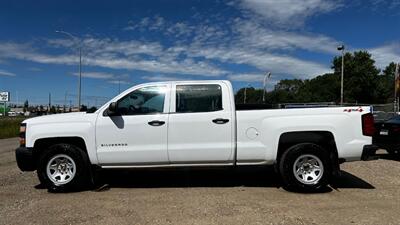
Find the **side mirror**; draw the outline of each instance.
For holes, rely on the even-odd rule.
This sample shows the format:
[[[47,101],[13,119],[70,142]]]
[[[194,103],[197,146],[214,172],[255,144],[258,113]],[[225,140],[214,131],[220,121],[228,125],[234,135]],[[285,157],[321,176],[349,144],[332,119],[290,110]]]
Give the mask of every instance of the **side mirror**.
[[[117,102],[114,102],[110,103],[110,104],[107,110],[104,111],[103,115],[106,116],[114,116],[118,115]]]
[[[108,108],[109,112],[114,113],[117,111],[117,103],[116,102],[112,102],[112,104],[111,102]]]

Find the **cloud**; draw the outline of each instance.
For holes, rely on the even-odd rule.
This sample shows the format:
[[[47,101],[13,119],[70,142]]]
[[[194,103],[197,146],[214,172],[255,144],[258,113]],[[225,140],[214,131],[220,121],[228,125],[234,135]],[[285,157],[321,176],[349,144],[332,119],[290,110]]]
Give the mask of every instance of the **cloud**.
[[[142,76],[141,78],[145,80],[152,81],[169,81],[184,80],[188,80],[187,78],[183,77],[166,76],[162,75],[156,75],[152,76]]]
[[[169,25],[166,29],[165,32],[166,35],[171,35],[175,37],[188,36],[192,34],[194,32],[195,28],[194,26],[191,26],[184,22],[177,22],[177,23]]]
[[[257,19],[249,19],[237,18],[224,24],[204,22],[194,25],[190,25],[185,22],[180,22],[172,23],[163,19],[163,26],[158,26],[158,30],[160,34],[166,36],[175,34],[174,44],[165,49],[160,53],[159,49],[156,50],[157,54],[162,54],[164,58],[171,60],[181,57],[195,61],[199,60],[216,62],[219,64],[237,64],[250,66],[261,71],[271,70],[275,73],[289,74],[298,77],[303,77],[307,78],[331,71],[329,66],[314,62],[300,59],[292,56],[288,53],[299,50],[331,55],[337,53],[336,46],[341,42],[321,34],[292,32],[273,29],[265,26]],[[151,25],[156,22],[154,18],[146,18],[138,23],[146,26],[135,27],[138,29],[142,29],[149,33]],[[221,71],[214,75],[218,76],[233,73],[229,71]],[[196,75],[194,71],[190,74]],[[186,38],[179,38],[183,35]],[[165,70],[164,73],[171,73]]]
[[[137,29],[142,29],[148,27],[148,26],[150,22],[150,18],[149,17],[145,17],[141,19],[140,22],[137,23],[133,21],[132,20],[128,22],[128,26],[123,29],[124,30],[129,31],[133,31]]]
[[[250,20],[237,20],[234,26],[234,28],[239,35],[239,39],[241,43],[249,48],[253,48],[269,50],[291,51],[293,50],[300,49],[312,52],[319,52],[323,53],[334,54],[337,52],[336,47],[341,42],[329,37],[320,34],[300,33],[268,29],[256,21]]]
[[[132,20],[128,22],[128,26],[124,27],[123,30],[128,31],[143,30],[147,29],[148,30],[156,31],[161,30],[165,28],[166,22],[164,18],[158,15],[156,15],[152,17],[146,17],[142,18],[139,22],[136,22]]]
[[[215,59],[227,63],[232,63],[252,66],[263,72],[270,71],[279,74],[288,74],[300,78],[309,78],[326,73],[331,72],[331,69],[327,66],[317,63],[300,59],[287,55],[270,53],[256,49],[250,49],[245,47],[235,46],[236,47],[224,48],[198,48],[190,49],[189,52],[193,57],[203,57],[207,59]]]
[[[123,84],[128,85],[133,83],[128,81],[122,80],[111,80],[109,81],[108,82],[108,83],[115,84]]]
[[[359,5],[357,6],[367,8],[370,10],[375,11],[379,11],[379,9],[385,9],[384,11],[386,15],[389,14],[390,16],[391,12],[389,11],[397,11],[400,6],[400,0],[359,0],[355,2]],[[368,3],[370,4],[365,4]]]
[[[206,77],[219,77],[232,73],[214,63],[247,65],[252,66],[261,71],[271,71],[275,73],[290,74],[297,77],[304,77],[309,78],[330,71],[329,67],[321,64],[296,58],[285,54],[266,51],[264,48],[247,45],[245,38],[237,39],[240,41],[227,44],[226,42],[209,44],[208,40],[201,37],[191,44],[175,45],[168,48],[163,47],[160,43],[152,42],[153,43],[142,42],[134,40],[130,41],[120,41],[116,39],[101,39],[89,38],[84,40],[86,50],[83,59],[84,65],[114,69],[136,70],[155,73],[181,75],[194,75]],[[38,63],[51,64],[75,65],[79,62],[77,55],[71,53],[69,54],[53,55],[39,52],[31,46],[26,44],[6,43],[0,43],[0,58],[11,58],[30,61]],[[63,46],[62,42],[58,41],[56,47]],[[298,45],[287,45],[287,48],[294,48]]]
[[[113,74],[101,72],[82,72],[82,77],[98,79],[111,79],[115,77],[115,75]],[[73,73],[72,74],[72,75],[77,76],[79,76],[79,73],[75,72]]]
[[[245,74],[240,74],[228,75],[227,78],[232,81],[252,82],[263,82],[264,76],[264,75],[260,73],[261,74],[251,74],[243,73]]]
[[[195,60],[188,58],[178,59],[175,54],[169,54],[159,43],[149,43],[134,41],[122,41],[107,39],[91,39],[82,40],[87,53],[83,58],[84,65],[95,66],[114,69],[138,70],[142,71],[151,72],[195,75],[204,76],[220,76],[228,72],[215,66],[208,62],[204,61]],[[31,46],[27,44],[7,43],[0,43],[0,58],[10,58],[30,61],[38,63],[51,64],[76,65],[78,61],[77,55],[70,54],[56,55],[52,55],[44,53],[40,53]]]
[[[372,56],[375,61],[378,68],[383,69],[391,63],[391,62],[400,63],[400,43],[393,43],[385,45],[379,47],[368,49]]]
[[[16,74],[14,73],[3,70],[0,70],[0,76],[16,76]]]
[[[229,69],[231,65],[243,65],[253,71],[265,72],[270,71],[277,74],[299,78],[309,78],[332,71],[328,65],[302,59],[291,55],[295,51],[299,50],[328,55],[336,54],[336,47],[339,41],[324,35],[309,33],[277,30],[263,25],[259,20],[238,18],[223,24],[207,21],[197,24],[189,24],[185,21],[171,22],[159,16],[142,18],[138,23],[129,22],[130,30],[150,32],[155,31],[160,32],[159,41],[125,40],[114,38],[98,38],[87,36],[82,39],[83,53],[83,66],[101,67],[111,69],[148,72],[154,74],[164,74],[167,78],[183,77],[188,75],[209,78],[225,77],[229,74],[238,73]],[[79,61],[76,52],[66,50],[74,48],[75,43],[69,39],[47,39],[45,48],[58,48],[66,53],[62,54],[44,53],[44,49],[37,49],[32,46],[41,46],[36,43],[19,44],[15,43],[0,43],[0,58],[10,58],[48,64],[76,65]],[[164,39],[169,36],[173,36],[173,40],[166,45]],[[143,79],[151,80],[151,77],[144,77]]]
[[[287,26],[302,25],[307,18],[315,15],[330,12],[342,6],[341,1],[335,0],[278,0],[280,1],[272,0],[240,0],[240,6],[245,9],[249,10],[254,13],[260,16],[268,22],[276,25]]]
[[[84,71],[83,73],[82,71],[82,77],[88,78],[97,79],[107,80],[108,83],[115,84],[130,84],[132,83],[129,75],[127,74],[117,74],[101,72],[88,72]],[[74,73],[70,73],[75,76],[79,76],[79,73],[75,72]]]

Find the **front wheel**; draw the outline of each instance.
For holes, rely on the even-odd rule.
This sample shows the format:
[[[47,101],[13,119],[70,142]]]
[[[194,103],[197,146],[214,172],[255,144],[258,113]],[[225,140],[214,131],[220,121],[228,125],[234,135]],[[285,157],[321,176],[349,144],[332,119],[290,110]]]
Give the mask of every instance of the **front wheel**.
[[[331,166],[329,162],[329,155],[327,151],[319,145],[308,143],[298,144],[287,149],[282,156],[280,161],[279,170],[286,188],[289,190],[304,192],[316,192],[327,185],[331,174]]]
[[[50,192],[62,192],[79,190],[83,189],[89,180],[89,170],[88,161],[82,150],[75,146],[68,144],[57,144],[52,146],[48,149],[40,156],[38,168],[38,176],[41,183],[45,185]]]

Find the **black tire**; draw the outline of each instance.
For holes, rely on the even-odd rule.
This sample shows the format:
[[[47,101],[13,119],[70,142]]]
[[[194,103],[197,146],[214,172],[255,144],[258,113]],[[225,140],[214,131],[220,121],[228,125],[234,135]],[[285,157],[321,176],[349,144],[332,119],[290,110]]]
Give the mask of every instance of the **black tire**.
[[[91,172],[88,158],[84,152],[79,148],[73,145],[67,144],[55,144],[50,147],[41,154],[38,161],[38,167],[37,171],[38,177],[41,183],[51,192],[64,192],[79,191],[89,187],[90,181],[91,181],[90,176]],[[75,166],[75,171],[74,175],[67,183],[59,184],[55,183],[47,174],[47,166],[49,162],[54,157],[60,156],[65,155],[72,159]]]
[[[400,150],[398,149],[387,149],[387,151],[390,157],[394,159],[400,159]]]
[[[325,149],[318,145],[310,143],[302,143],[293,146],[286,150],[283,154],[280,160],[279,165],[279,171],[283,181],[285,189],[290,191],[303,192],[318,192],[325,188],[329,181],[330,177],[332,173],[332,168],[331,164],[329,160],[329,153]],[[297,159],[301,157],[306,157],[307,155],[318,158],[322,164],[322,172],[318,172],[314,173],[319,178],[314,181],[308,181],[309,176],[305,175],[306,181],[301,182],[302,175],[297,179],[295,173],[294,165]],[[315,159],[314,162],[318,162]],[[314,183],[307,183],[312,182]]]

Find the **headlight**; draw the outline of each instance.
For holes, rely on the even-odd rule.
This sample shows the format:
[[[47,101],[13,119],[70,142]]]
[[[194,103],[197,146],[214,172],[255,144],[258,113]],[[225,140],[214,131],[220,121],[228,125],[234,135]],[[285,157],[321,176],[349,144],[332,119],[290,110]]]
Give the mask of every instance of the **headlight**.
[[[20,140],[20,146],[23,147],[25,146],[26,142],[25,140],[26,136],[26,123],[22,123],[20,127],[20,136],[19,134]]]

